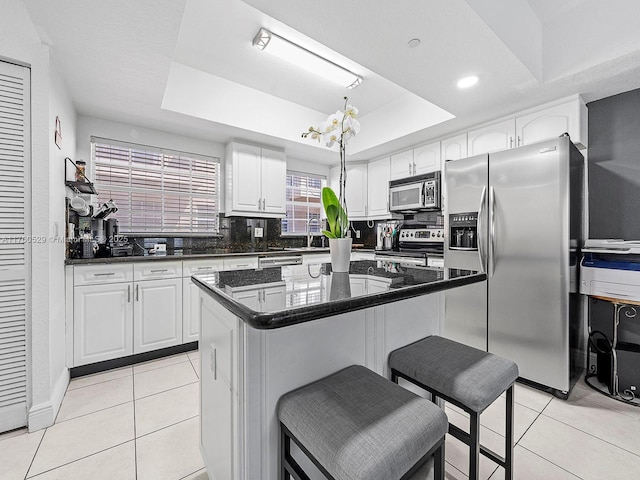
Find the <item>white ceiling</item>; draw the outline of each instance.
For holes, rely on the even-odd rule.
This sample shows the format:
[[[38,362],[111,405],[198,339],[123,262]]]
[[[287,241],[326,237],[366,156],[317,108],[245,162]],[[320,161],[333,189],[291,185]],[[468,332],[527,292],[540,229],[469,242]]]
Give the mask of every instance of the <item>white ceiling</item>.
[[[640,3],[635,0],[467,0],[405,0],[401,2],[362,0],[313,2],[308,0],[66,0],[24,0],[44,42],[50,45],[78,113],[224,143],[234,137],[284,148],[291,157],[335,164],[336,154],[300,138],[301,133],[341,107],[345,94],[361,113],[362,133],[348,146],[352,161],[372,158],[578,92],[588,101],[640,87],[640,32],[634,20],[640,16]],[[251,39],[262,26],[342,64],[364,77],[363,85],[351,91],[334,85],[251,47]],[[479,85],[463,92],[455,87],[458,77],[472,73],[480,77]],[[421,40],[419,47],[409,49],[407,42],[415,37]]]

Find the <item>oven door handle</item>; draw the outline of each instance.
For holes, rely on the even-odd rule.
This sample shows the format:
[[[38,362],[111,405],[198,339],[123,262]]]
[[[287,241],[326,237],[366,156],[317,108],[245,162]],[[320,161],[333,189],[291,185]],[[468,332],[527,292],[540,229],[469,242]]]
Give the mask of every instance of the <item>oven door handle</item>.
[[[486,255],[485,246],[486,236],[484,230],[484,224],[483,219],[485,208],[486,200],[487,188],[485,185],[482,190],[479,208],[478,207],[477,228],[477,234],[476,234],[478,250],[480,265],[481,273],[486,273]]]

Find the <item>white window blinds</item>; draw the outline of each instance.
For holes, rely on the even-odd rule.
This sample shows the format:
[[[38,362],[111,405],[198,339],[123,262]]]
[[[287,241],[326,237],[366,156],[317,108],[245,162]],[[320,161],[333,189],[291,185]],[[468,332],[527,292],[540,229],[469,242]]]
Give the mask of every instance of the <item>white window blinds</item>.
[[[320,233],[321,229],[321,193],[322,189],[326,184],[326,178],[308,174],[292,172],[287,172],[286,183],[286,217],[282,219],[281,232],[284,234],[297,234]],[[317,221],[309,223],[310,219],[317,219]]]
[[[202,156],[93,137],[92,142],[92,156],[95,175],[95,183],[100,204],[112,198],[119,209],[113,216],[118,219],[121,233],[218,233],[220,163],[218,158]]]

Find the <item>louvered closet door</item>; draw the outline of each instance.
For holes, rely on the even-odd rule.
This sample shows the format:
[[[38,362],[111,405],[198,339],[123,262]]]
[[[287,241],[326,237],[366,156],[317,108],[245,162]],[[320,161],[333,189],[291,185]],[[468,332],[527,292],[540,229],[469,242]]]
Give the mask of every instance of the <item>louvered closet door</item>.
[[[26,321],[28,309],[28,278],[30,221],[28,180],[30,161],[29,115],[30,107],[29,69],[0,61],[0,432],[26,425],[27,413],[27,368]]]

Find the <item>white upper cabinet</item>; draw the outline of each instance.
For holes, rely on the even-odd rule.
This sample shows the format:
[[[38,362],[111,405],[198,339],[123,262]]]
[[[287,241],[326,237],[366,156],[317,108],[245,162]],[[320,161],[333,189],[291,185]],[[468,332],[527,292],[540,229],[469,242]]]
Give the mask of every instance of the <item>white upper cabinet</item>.
[[[266,149],[262,148],[262,183],[261,187],[263,212],[279,214],[285,215],[286,211],[286,206],[285,202],[286,196],[286,157],[284,152]]]
[[[227,148],[225,170],[226,168],[226,190],[225,195],[226,213],[234,215],[248,215],[278,217],[285,216],[286,168],[286,156],[283,152],[255,146],[236,143],[230,143]]]
[[[367,163],[363,164],[346,164],[346,189],[345,194],[349,220],[361,220],[366,218],[367,214],[368,186],[367,182],[368,172]],[[337,197],[339,195],[339,178],[340,168],[337,166],[330,169],[329,185],[334,191]]]
[[[412,150],[401,152],[390,156],[390,179],[393,180],[408,177],[413,175],[414,167],[414,151]]]
[[[388,201],[389,197],[390,159],[386,157],[375,161],[368,164],[368,187],[367,216],[370,218],[387,218],[389,215],[389,205]]]
[[[476,155],[498,151],[515,147],[515,132],[516,128],[514,119],[509,119],[485,127],[474,130],[468,132],[468,156]]]
[[[468,147],[467,140],[467,132],[459,135],[445,139],[441,141],[441,163],[443,166],[446,160],[459,160],[468,156],[467,151]]]
[[[345,195],[348,209],[348,213],[350,220],[356,220],[366,218],[367,214],[367,197],[368,175],[367,164],[357,164],[355,165],[347,166],[347,183]]]
[[[419,175],[441,170],[441,146],[440,141],[418,147],[413,150],[413,175]]]
[[[580,148],[587,147],[587,107],[579,97],[571,101],[550,107],[539,111],[516,118],[516,142],[517,146],[530,144],[560,136],[565,132],[569,133],[571,140]]]

